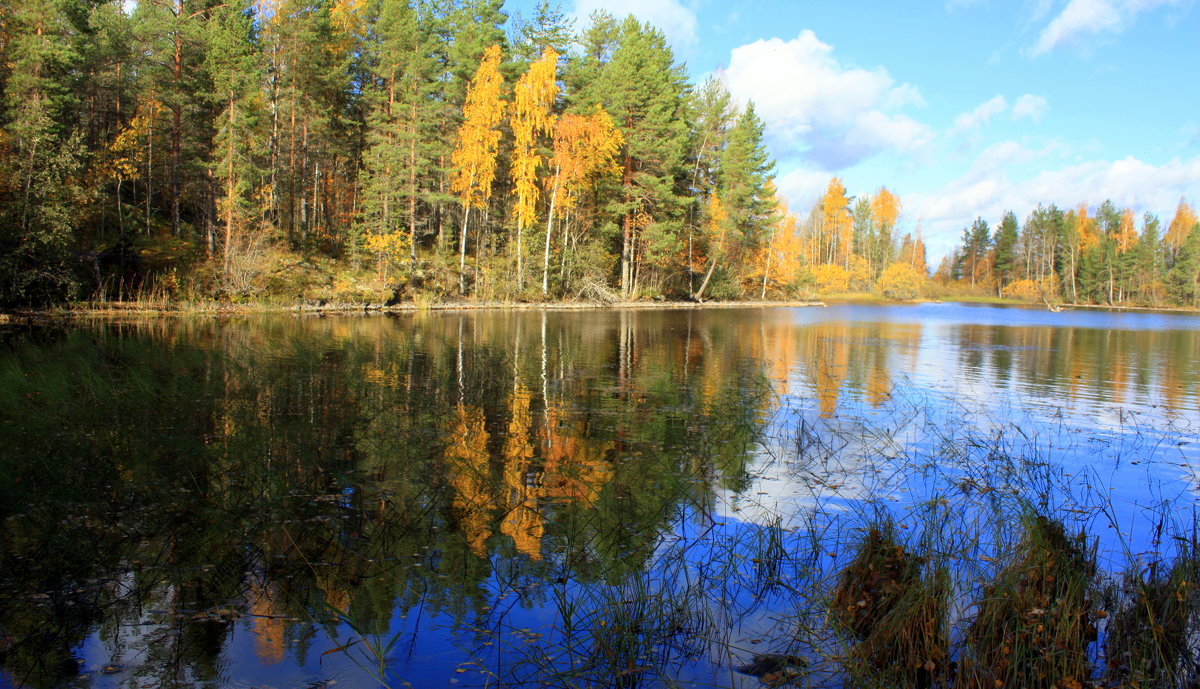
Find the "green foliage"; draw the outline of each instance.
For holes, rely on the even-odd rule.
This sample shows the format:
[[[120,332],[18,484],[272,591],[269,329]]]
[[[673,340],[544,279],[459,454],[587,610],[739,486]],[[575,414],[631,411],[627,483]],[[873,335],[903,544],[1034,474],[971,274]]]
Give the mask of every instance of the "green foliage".
[[[1172,297],[1180,303],[1192,306],[1200,305],[1200,222],[1193,227],[1178,252],[1174,264],[1166,276],[1167,285]]]
[[[1007,211],[998,229],[993,247],[993,264],[997,279],[998,290],[1009,282],[1015,269],[1015,251],[1018,238],[1018,226],[1014,213]]]

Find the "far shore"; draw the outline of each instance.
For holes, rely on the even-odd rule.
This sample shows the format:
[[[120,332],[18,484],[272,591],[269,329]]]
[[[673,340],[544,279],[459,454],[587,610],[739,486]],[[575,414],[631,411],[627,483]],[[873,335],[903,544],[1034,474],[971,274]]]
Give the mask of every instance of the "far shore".
[[[208,302],[82,302],[53,308],[0,310],[0,323],[47,319],[57,319],[209,315],[213,316],[285,314],[334,315],[506,310],[525,311],[650,310],[748,308],[811,308],[842,304],[905,305],[928,303],[949,303],[1046,308],[1043,303],[996,297],[961,296],[938,299],[893,300],[867,293],[844,293],[827,296],[823,299],[796,300],[708,301],[670,300],[598,301],[470,301],[379,303],[296,303],[289,304]],[[1200,313],[1200,310],[1177,307],[1058,303],[1055,308],[1148,312]]]

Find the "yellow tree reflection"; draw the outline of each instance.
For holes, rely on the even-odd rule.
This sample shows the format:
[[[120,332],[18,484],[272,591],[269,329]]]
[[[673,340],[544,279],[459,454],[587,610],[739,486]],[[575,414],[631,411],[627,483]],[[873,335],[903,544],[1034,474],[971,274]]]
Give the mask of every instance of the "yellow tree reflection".
[[[530,409],[532,395],[528,389],[518,381],[515,386],[510,405],[511,415],[504,447],[504,481],[507,497],[507,513],[501,524],[501,532],[512,538],[518,551],[536,560],[541,558],[541,540],[544,533],[544,522],[537,508],[537,491],[527,480],[534,451],[530,436],[532,417]]]
[[[446,455],[450,483],[455,493],[453,504],[460,517],[460,526],[470,548],[476,555],[483,556],[487,554],[486,543],[491,534],[491,509],[494,502],[489,473],[487,444],[488,438],[483,410],[479,408],[458,404],[449,433]]]

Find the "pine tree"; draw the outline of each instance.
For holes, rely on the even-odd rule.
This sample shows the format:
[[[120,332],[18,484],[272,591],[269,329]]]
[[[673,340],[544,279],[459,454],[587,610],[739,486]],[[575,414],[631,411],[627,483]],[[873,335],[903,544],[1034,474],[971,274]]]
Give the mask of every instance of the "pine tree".
[[[1143,215],[1143,225],[1139,240],[1139,247],[1137,251],[1136,282],[1139,291],[1146,300],[1152,303],[1158,299],[1160,290],[1157,282],[1164,273],[1164,265],[1162,243],[1160,236],[1160,220],[1153,214],[1148,212]]]
[[[414,278],[417,268],[418,226],[422,221],[420,209],[432,200],[437,181],[438,131],[439,110],[437,42],[416,8],[407,0],[383,0],[373,26],[373,55],[370,62],[372,87],[368,95],[367,147],[364,153],[363,208],[362,224],[366,230],[368,247],[379,257],[406,249]]]
[[[1195,223],[1184,242],[1179,246],[1174,264],[1167,274],[1166,281],[1169,292],[1174,299],[1180,304],[1190,306],[1200,305],[1200,223]]]
[[[736,233],[739,244],[751,251],[758,247],[768,232],[768,228],[775,207],[772,187],[774,163],[765,149],[763,121],[756,114],[753,104],[749,102],[728,134],[728,143],[721,156],[719,183],[730,218],[731,227]]]
[[[531,17],[527,20],[519,16],[514,18],[515,34],[512,44],[512,58],[521,64],[528,64],[538,59],[548,47],[560,55],[565,55],[574,41],[573,30],[574,20],[564,14],[557,5],[552,5],[550,0],[538,0]]]

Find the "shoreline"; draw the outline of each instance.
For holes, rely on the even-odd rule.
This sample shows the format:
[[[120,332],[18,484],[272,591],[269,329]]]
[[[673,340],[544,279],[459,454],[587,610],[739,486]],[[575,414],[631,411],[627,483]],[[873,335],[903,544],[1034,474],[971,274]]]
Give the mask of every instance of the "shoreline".
[[[434,311],[451,312],[478,311],[574,311],[769,308],[817,308],[845,304],[904,305],[954,303],[1046,308],[1036,302],[998,301],[993,302],[970,299],[923,299],[900,301],[838,294],[826,300],[682,301],[569,301],[547,302],[495,301],[454,301],[431,303],[408,302],[390,305],[380,304],[236,304],[212,302],[202,303],[149,304],[137,302],[80,303],[67,306],[38,309],[16,309],[0,312],[0,324],[46,320],[70,320],[91,318],[207,316],[268,315],[290,314],[315,315],[403,314]],[[1119,312],[1157,312],[1179,314],[1200,314],[1200,310],[1181,307],[1062,303],[1055,305],[1062,309],[1108,310]]]
[[[328,315],[396,314],[434,311],[483,311],[487,310],[538,311],[655,310],[718,308],[798,308],[825,307],[827,303],[817,300],[801,300],[789,301],[655,301],[575,302],[506,302],[496,301],[474,302],[406,303],[390,305],[378,304],[294,304],[290,305],[209,303],[203,304],[148,305],[134,302],[114,302],[101,305],[78,305],[46,309],[14,310],[0,313],[0,323],[32,319],[63,319],[136,316],[153,317],[195,315],[222,316],[260,314],[305,314]]]

